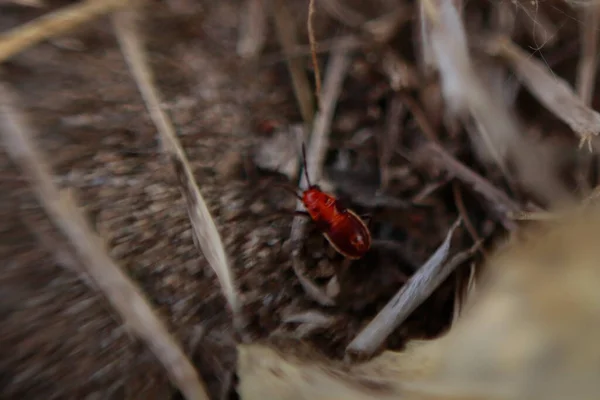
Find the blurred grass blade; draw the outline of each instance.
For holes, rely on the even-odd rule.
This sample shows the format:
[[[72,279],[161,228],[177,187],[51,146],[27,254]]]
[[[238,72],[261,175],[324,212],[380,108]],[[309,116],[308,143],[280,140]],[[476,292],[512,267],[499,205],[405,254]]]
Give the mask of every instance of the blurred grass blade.
[[[177,138],[171,122],[161,108],[158,92],[152,81],[152,76],[147,64],[141,42],[136,31],[136,15],[134,11],[127,10],[114,14],[114,24],[117,37],[123,53],[145,102],[151,117],[158,130],[163,147],[173,164],[181,185],[181,189],[188,206],[188,213],[196,240],[208,262],[216,273],[225,296],[233,313],[234,323],[241,328],[240,304],[233,280],[232,274],[221,238],[213,219],[193,176],[192,170],[182,147]]]
[[[64,34],[83,25],[85,23],[118,9],[132,5],[132,1],[128,0],[87,0],[65,7],[36,19],[28,23],[19,26],[7,32],[0,34],[0,63],[5,61],[17,54],[24,51],[28,48],[52,37]]]
[[[66,236],[76,250],[82,266],[118,312],[126,325],[144,341],[163,365],[174,382],[188,399],[208,399],[204,385],[193,366],[145,298],[141,291],[109,256],[103,241],[94,233],[73,199],[68,193],[60,190],[53,181],[47,161],[36,147],[25,119],[15,105],[15,99],[7,86],[0,84],[0,133],[4,139],[5,147],[11,157],[27,176],[38,199],[52,220]]]
[[[576,94],[565,80],[556,76],[541,62],[536,60],[507,38],[501,37],[489,42],[487,47],[488,51],[507,60],[519,78],[535,97],[556,116],[567,124],[575,133],[579,135],[582,141],[587,141],[598,153],[600,146],[597,137],[600,132],[600,114],[589,107]]]

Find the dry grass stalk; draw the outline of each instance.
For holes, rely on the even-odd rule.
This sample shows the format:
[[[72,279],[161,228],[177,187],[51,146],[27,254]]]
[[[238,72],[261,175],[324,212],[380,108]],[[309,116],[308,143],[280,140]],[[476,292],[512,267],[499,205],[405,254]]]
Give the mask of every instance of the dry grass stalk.
[[[321,107],[315,118],[313,129],[307,149],[307,160],[308,174],[313,184],[317,184],[321,178],[323,165],[329,141],[329,135],[336,105],[342,89],[343,82],[350,67],[350,58],[342,39],[341,46],[335,46],[326,71],[321,100]],[[305,290],[316,301],[324,305],[333,305],[334,301],[313,283],[303,276],[299,250],[306,232],[306,225],[308,221],[304,218],[297,217],[293,220],[290,237],[293,248],[293,262],[294,270]],[[307,187],[306,174],[302,172],[299,187],[303,188]],[[298,200],[297,208],[301,209],[302,205]]]
[[[596,138],[600,132],[600,114],[589,107],[576,95],[566,81],[556,76],[541,62],[534,59],[507,38],[501,37],[488,42],[486,48],[491,54],[500,56],[507,61],[520,79],[533,95],[549,110],[568,125],[580,137],[582,146],[586,141],[590,149],[594,148],[596,152],[600,151],[600,144]]]
[[[233,313],[234,322],[239,329],[244,324],[241,320],[241,304],[233,281],[233,277],[221,238],[213,219],[196,182],[184,151],[176,135],[175,130],[170,120],[161,108],[158,91],[153,83],[152,75],[147,63],[141,41],[136,30],[136,14],[130,10],[117,13],[113,16],[113,20],[116,34],[124,56],[141,93],[151,117],[159,132],[163,148],[173,164],[180,182],[180,188],[187,203],[189,217],[191,222],[196,243],[217,275],[225,297]]]
[[[559,202],[573,202],[572,197],[567,189],[559,180],[554,170],[554,160],[540,149],[538,145],[522,133],[521,127],[516,118],[503,101],[503,96],[499,92],[503,87],[498,87],[495,94],[482,80],[473,66],[469,52],[466,32],[458,10],[451,1],[424,0],[424,8],[431,29],[430,36],[433,59],[441,75],[443,94],[451,112],[461,115],[464,111],[468,111],[476,121],[478,132],[489,154],[509,182],[514,179],[508,169],[506,161],[509,157],[514,159],[517,176],[522,183],[548,203]],[[535,164],[531,164],[532,154],[536,154]]]
[[[41,153],[34,144],[31,131],[24,117],[18,109],[14,97],[7,86],[3,84],[0,87],[0,118],[1,130],[7,152],[28,178],[38,199],[52,220],[70,241],[87,272],[121,316],[125,324],[147,344],[166,369],[172,380],[189,399],[208,399],[204,385],[179,345],[155,313],[139,288],[129,279],[109,256],[102,240],[94,233],[75,203],[74,199],[64,192],[60,191],[53,181],[48,164]]]
[[[506,229],[512,230],[517,227],[507,219],[507,216],[520,211],[522,208],[505,193],[492,185],[489,181],[457,160],[442,147],[435,143],[429,143],[423,150],[423,157],[427,157],[432,162],[445,170],[450,174],[461,180],[489,201],[495,211]]]
[[[392,11],[384,13],[380,16],[364,23],[361,28],[364,32],[368,33],[375,42],[382,43],[386,43],[390,41],[404,23],[410,21],[413,15],[413,7],[409,4],[404,3],[395,5],[396,7]]]
[[[595,76],[597,68],[598,38],[598,30],[600,26],[600,2],[592,7],[583,8],[580,13],[583,20],[580,33],[581,43],[581,54],[578,66],[576,86],[578,94],[584,103],[589,107],[596,82]]]
[[[315,11],[315,0],[309,0],[309,7],[307,24],[309,40],[310,44],[312,61],[315,75],[315,95],[317,99],[318,104],[318,108],[320,108],[321,81],[321,76],[317,56],[317,43],[315,35],[313,23]]]
[[[285,1],[283,0],[273,0],[273,16],[278,39],[285,55],[287,64],[295,94],[301,114],[307,130],[310,130],[314,116],[314,108],[313,95],[308,78],[304,72],[303,59],[291,57],[293,53],[298,46],[297,34],[295,25],[295,21]]]
[[[381,176],[381,181],[380,188],[386,190],[388,187],[390,179],[390,163],[394,154],[394,151],[399,140],[402,126],[400,122],[402,117],[406,114],[406,108],[403,100],[401,96],[397,95],[392,98],[390,106],[390,110],[386,118],[384,135],[379,140],[379,164]]]
[[[241,23],[240,21],[239,37],[237,45],[237,52],[241,57],[248,58],[254,58],[261,52],[264,47],[266,39],[266,34],[268,27],[268,23],[269,5],[271,4],[264,0],[246,0],[244,14],[240,15]]]
[[[134,0],[87,0],[65,7],[36,19],[28,23],[19,26],[7,32],[0,34],[0,62],[3,62],[32,46],[51,38],[68,32],[79,27],[85,23],[116,10],[130,6]]]
[[[413,115],[422,132],[431,142],[422,148],[416,158],[421,158],[445,170],[451,175],[461,180],[489,201],[495,212],[499,217],[506,229],[511,230],[516,228],[514,223],[506,218],[508,214],[519,212],[521,207],[502,191],[493,186],[489,181],[456,159],[441,146],[438,142],[435,132],[429,123],[423,111],[416,103],[410,99],[406,99],[405,103]]]
[[[468,215],[468,212],[464,204],[459,182],[453,182],[452,186],[454,201],[454,203],[461,217],[464,222],[465,228],[471,237],[474,242],[478,242],[482,241],[481,237],[480,237],[472,223]],[[486,256],[486,251],[482,248],[480,248],[481,255]]]
[[[430,30],[429,36],[432,61],[440,72],[442,85],[442,92],[451,112],[460,114],[464,111],[470,111],[482,128],[479,132],[490,154],[504,175],[510,180],[510,175],[505,163],[506,151],[506,133],[514,136],[518,131],[510,115],[500,115],[506,118],[507,127],[506,132],[495,132],[492,127],[497,121],[496,116],[498,106],[494,104],[476,73],[472,65],[468,49],[467,36],[459,12],[450,1],[441,1],[425,0],[423,7]]]
[[[353,28],[358,28],[367,21],[365,17],[361,14],[352,9],[348,4],[344,4],[344,1],[334,0],[321,0],[320,4],[322,7],[331,17],[336,19],[346,25]]]
[[[462,220],[458,219],[453,225],[441,245],[427,261],[402,287],[397,293],[365,328],[358,334],[346,348],[346,353],[363,357],[370,357],[378,350],[392,332],[409,317],[411,313],[429,297],[449,275],[459,265],[472,255],[474,251],[479,245],[468,251],[459,253],[448,262],[444,262],[449,254],[451,239],[456,229]]]
[[[31,7],[40,8],[45,7],[48,5],[42,0],[2,0],[1,2],[0,0],[0,5],[8,3],[11,3],[19,5],[26,7]]]

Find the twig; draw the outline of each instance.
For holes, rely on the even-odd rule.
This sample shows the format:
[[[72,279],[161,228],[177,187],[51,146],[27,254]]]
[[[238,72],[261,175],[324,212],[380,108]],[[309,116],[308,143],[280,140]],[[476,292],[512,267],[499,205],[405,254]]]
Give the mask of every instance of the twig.
[[[237,46],[237,54],[244,58],[252,58],[258,55],[264,47],[266,39],[268,8],[270,3],[263,0],[246,0],[244,6],[244,14],[240,16],[240,23],[239,36]]]
[[[449,262],[443,263],[448,255],[453,234],[461,222],[460,217],[452,226],[442,244],[420,269],[407,281],[397,293],[365,328],[358,334],[346,348],[346,354],[367,357],[373,354],[393,331],[420,305],[431,295],[456,267],[469,258],[480,244],[478,243],[470,249],[457,254]]]
[[[323,164],[328,146],[329,138],[328,138],[335,109],[342,87],[343,82],[350,66],[350,58],[344,46],[338,46],[333,52],[326,73],[323,87],[321,108],[315,118],[313,129],[308,147],[307,161],[308,173],[313,183],[317,183],[321,177]],[[296,217],[293,221],[290,236],[293,252],[292,256],[294,270],[305,290],[315,300],[324,305],[332,305],[335,303],[325,293],[303,275],[302,261],[300,259],[300,250],[306,231],[307,219]],[[301,173],[300,187],[306,187],[308,183],[306,179],[306,174]],[[301,205],[298,201],[297,206],[300,210]]]
[[[444,149],[436,143],[428,143],[421,151],[423,152],[422,156],[437,165],[464,182],[471,186],[473,190],[479,193],[493,205],[495,210],[499,215],[501,221],[505,228],[509,230],[514,230],[517,226],[507,218],[510,213],[515,213],[520,211],[521,207],[503,192],[495,187],[483,177],[456,159]]]
[[[45,15],[25,24],[19,26],[5,33],[0,34],[0,63],[36,44],[55,36],[61,35],[78,27],[85,23],[102,15],[107,14],[118,9],[130,6],[134,0],[87,0],[73,5],[62,8],[54,12]]]
[[[317,99],[318,107],[320,109],[321,79],[320,70],[317,57],[317,43],[316,41],[313,23],[314,22],[315,6],[315,0],[309,0],[309,8],[307,26],[310,44],[312,61],[315,75],[315,94]]]
[[[509,230],[516,228],[515,224],[506,217],[508,213],[520,211],[520,206],[512,200],[503,192],[496,188],[486,179],[457,160],[440,145],[435,132],[427,120],[424,114],[413,99],[407,96],[405,99],[405,103],[410,110],[421,130],[430,141],[421,151],[422,153],[420,158],[432,161],[437,165],[471,186],[475,191],[480,193],[494,205],[501,218],[504,226]]]
[[[295,94],[302,117],[308,132],[311,128],[314,116],[314,107],[312,90],[307,76],[304,71],[302,60],[290,56],[298,46],[297,35],[295,27],[295,21],[291,13],[285,0],[273,0],[273,15],[278,39],[285,55]]]
[[[142,95],[149,113],[158,130],[163,148],[173,164],[179,180],[182,193],[187,203],[188,214],[191,222],[196,243],[217,275],[222,289],[233,314],[234,324],[238,329],[243,326],[241,318],[241,307],[233,280],[233,278],[221,238],[213,219],[201,193],[183,149],[177,137],[173,126],[166,114],[160,107],[161,101],[157,90],[153,83],[152,75],[147,63],[141,41],[136,31],[135,16],[134,11],[127,11],[116,13],[113,18],[116,35],[125,59]]]
[[[491,55],[497,55],[507,60],[516,74],[533,95],[550,111],[569,126],[581,138],[580,147],[587,142],[590,151],[594,148],[596,152],[600,151],[600,142],[596,139],[600,131],[600,114],[586,105],[574,92],[566,81],[552,74],[541,62],[534,59],[509,39],[504,37],[499,37],[487,42],[486,49]]]
[[[466,228],[474,242],[479,242],[482,240],[478,234],[470,219],[463,200],[462,193],[459,186],[458,182],[453,182],[452,186],[455,204],[459,212],[459,214],[463,220]],[[484,249],[480,248],[481,253],[484,257],[488,257]]]
[[[36,195],[50,217],[63,233],[68,237],[81,260],[82,265],[126,323],[150,348],[163,365],[173,381],[189,399],[208,399],[204,385],[190,362],[182,351],[179,345],[155,313],[141,291],[123,272],[109,256],[102,240],[96,236],[75,203],[74,199],[61,192],[53,182],[48,164],[33,142],[31,130],[27,125],[25,118],[15,106],[15,99],[4,84],[0,84],[0,131],[5,143],[6,150],[28,177]]]
[[[402,125],[401,122],[406,113],[406,108],[403,99],[395,94],[391,101],[390,110],[386,116],[385,127],[385,131],[379,142],[379,147],[380,161],[379,165],[381,177],[381,183],[380,188],[384,190],[388,188],[390,178],[389,165],[397,147]]]
[[[340,0],[323,0],[321,4],[324,10],[332,17],[343,23],[348,26],[353,28],[357,28],[368,20],[361,14],[352,9],[349,5],[339,1]]]
[[[508,107],[502,93],[503,87],[499,85],[491,85],[480,77],[471,59],[466,29],[462,20],[459,7],[454,5],[457,1],[441,0],[421,0],[430,4],[430,8],[435,8],[436,20],[430,20],[430,37],[433,58],[440,72],[443,95],[451,112],[464,118],[464,113],[468,111],[476,122],[478,135],[472,139],[480,138],[485,147],[487,154],[499,168],[508,182],[512,183],[513,177],[508,167],[508,157],[512,158],[516,175],[535,195],[542,197],[548,202],[568,202],[573,200],[570,192],[558,178],[554,167],[555,159],[547,156],[542,148],[523,132],[518,120],[514,114]]]
[[[269,53],[261,57],[259,62],[260,66],[267,67],[285,61],[289,58],[302,58],[311,55],[311,47],[309,43],[308,45],[296,45],[287,55],[283,56],[278,52]],[[369,44],[369,43],[354,35],[350,34],[351,35],[344,35],[343,45],[345,46],[347,51],[351,51],[360,49]],[[341,35],[330,39],[323,39],[316,50],[317,54],[329,53],[337,47],[341,45],[340,40]]]
[[[44,0],[0,0],[0,6],[7,3],[12,3],[25,7],[33,7],[38,8],[47,7],[47,5]]]

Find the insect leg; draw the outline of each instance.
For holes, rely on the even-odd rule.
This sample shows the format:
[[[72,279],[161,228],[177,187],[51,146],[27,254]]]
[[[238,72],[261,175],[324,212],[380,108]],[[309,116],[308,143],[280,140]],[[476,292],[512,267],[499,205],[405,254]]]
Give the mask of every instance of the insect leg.
[[[301,216],[311,218],[309,213],[305,211],[301,211],[297,210],[295,212],[294,210],[294,215],[299,216]]]

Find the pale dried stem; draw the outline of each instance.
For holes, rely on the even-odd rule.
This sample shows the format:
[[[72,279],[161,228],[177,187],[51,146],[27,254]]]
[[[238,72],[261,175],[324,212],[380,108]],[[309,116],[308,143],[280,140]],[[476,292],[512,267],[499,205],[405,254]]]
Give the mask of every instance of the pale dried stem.
[[[565,203],[573,200],[569,191],[558,178],[554,167],[555,159],[547,156],[539,146],[523,133],[519,121],[503,99],[501,86],[494,87],[482,80],[471,59],[468,42],[469,39],[458,8],[451,0],[422,0],[430,31],[432,55],[441,76],[444,98],[452,113],[462,116],[468,111],[476,122],[478,136],[485,145],[486,151],[511,185],[514,178],[507,164],[509,157],[514,160],[516,178],[546,202]],[[530,161],[535,154],[536,164]]]
[[[313,184],[317,184],[321,177],[323,165],[329,141],[329,135],[336,105],[343,86],[343,82],[348,72],[351,60],[345,45],[335,46],[326,71],[321,100],[321,108],[315,118],[313,129],[307,151],[307,160],[308,174]],[[308,294],[321,304],[332,305],[333,301],[320,289],[309,280],[303,276],[301,262],[299,258],[299,252],[302,240],[306,232],[307,219],[296,217],[293,221],[291,230],[290,239],[294,250],[293,255],[293,265],[295,271]],[[301,189],[307,187],[306,174],[302,172],[300,184]],[[297,207],[301,210],[302,205],[299,201]]]
[[[582,9],[580,14],[582,15],[583,21],[581,25],[581,55],[578,66],[576,86],[578,95],[586,105],[590,104],[596,81],[595,77],[597,68],[598,38],[598,30],[600,23],[600,3],[593,6]]]
[[[313,121],[314,115],[314,106],[312,89],[307,76],[304,71],[304,67],[301,59],[293,58],[292,55],[298,45],[297,35],[295,21],[287,5],[285,0],[273,0],[273,16],[278,39],[286,58],[288,68],[292,81],[294,91],[306,129],[309,130]]]
[[[315,74],[315,94],[318,104],[319,109],[320,107],[321,81],[320,70],[317,57],[317,44],[315,35],[314,28],[315,0],[309,0],[309,6],[307,26],[311,51],[312,62]]]
[[[508,230],[512,230],[516,229],[515,224],[508,220],[508,216],[512,213],[516,213],[521,211],[521,207],[505,193],[492,185],[491,183],[455,158],[437,143],[429,143],[423,150],[422,156],[435,165],[446,170],[450,175],[454,176],[470,186],[476,192],[483,196],[490,204],[504,226]]]
[[[233,313],[234,323],[238,328],[242,326],[240,310],[241,306],[233,280],[232,274],[220,235],[196,181],[184,151],[176,135],[175,130],[170,120],[162,109],[158,91],[153,82],[152,75],[147,63],[141,41],[136,30],[136,14],[129,10],[116,13],[113,20],[116,34],[124,56],[141,93],[149,113],[159,133],[163,149],[169,157],[175,168],[180,184],[180,188],[188,206],[188,215],[191,222],[196,243],[215,272],[225,296]]]
[[[28,178],[38,199],[52,220],[70,241],[81,261],[81,265],[95,282],[129,328],[145,342],[165,368],[173,381],[189,399],[208,399],[203,383],[177,342],[170,334],[165,326],[155,313],[139,288],[127,277],[116,263],[110,258],[103,242],[93,231],[72,198],[62,191],[54,184],[48,164],[33,142],[33,135],[24,117],[15,105],[15,98],[5,84],[0,84],[0,130],[7,152]]]
[[[350,27],[357,28],[361,25],[367,22],[366,18],[361,14],[349,7],[349,5],[339,1],[340,0],[322,0],[321,3],[322,8],[332,17]]]
[[[492,54],[500,56],[506,60],[523,83],[536,98],[550,111],[568,125],[580,138],[582,144],[587,142],[590,149],[594,148],[597,153],[600,149],[600,143],[597,137],[600,132],[600,114],[586,105],[574,92],[568,83],[563,79],[556,76],[540,61],[536,60],[506,37],[499,37],[487,42],[486,50]]]
[[[64,34],[81,26],[85,23],[116,10],[129,6],[134,2],[131,0],[88,0],[65,7],[36,19],[28,23],[19,26],[7,32],[0,34],[0,63],[5,61],[17,54],[43,41],[59,35]]]
[[[384,342],[393,331],[412,314],[412,312],[432,294],[458,266],[468,259],[480,245],[480,242],[467,251],[459,253],[448,262],[444,262],[448,255],[452,236],[461,221],[460,217],[450,229],[443,243],[429,259],[402,287],[397,293],[365,328],[358,334],[346,348],[346,354],[356,354],[362,357],[371,356]]]
[[[237,45],[237,52],[241,57],[248,58],[254,58],[261,52],[265,45],[267,35],[269,6],[271,3],[266,0],[246,0],[244,7],[244,12],[240,17],[241,19],[239,32],[239,37]]]

